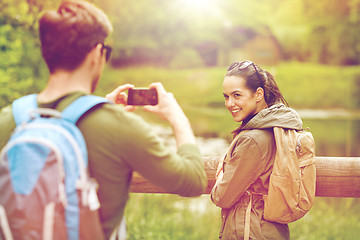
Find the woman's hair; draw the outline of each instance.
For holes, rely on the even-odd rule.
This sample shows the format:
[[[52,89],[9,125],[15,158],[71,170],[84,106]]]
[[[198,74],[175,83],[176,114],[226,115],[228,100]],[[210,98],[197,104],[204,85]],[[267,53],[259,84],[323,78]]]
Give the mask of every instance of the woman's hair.
[[[104,12],[90,3],[83,1],[63,1],[57,11],[54,10],[46,12],[39,20],[39,31],[41,43],[42,54],[51,74],[57,69],[72,70],[76,69],[84,60],[89,51],[99,43],[104,43],[105,39],[112,31],[112,26],[108,18]]]
[[[287,102],[280,91],[277,85],[273,76],[268,72],[260,68],[260,67],[249,61],[245,61],[231,66],[236,66],[234,67],[230,66],[226,76],[235,76],[240,77],[244,79],[248,88],[254,92],[260,87],[264,90],[264,97],[268,107],[281,102],[288,106]],[[241,67],[245,64],[246,64],[244,68]]]

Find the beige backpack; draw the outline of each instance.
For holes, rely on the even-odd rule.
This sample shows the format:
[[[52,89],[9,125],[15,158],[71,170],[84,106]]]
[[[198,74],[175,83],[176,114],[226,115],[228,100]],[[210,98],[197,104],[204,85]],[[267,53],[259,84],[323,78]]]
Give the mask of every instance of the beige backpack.
[[[286,224],[298,220],[306,214],[314,204],[315,196],[316,179],[315,158],[315,143],[311,133],[303,130],[299,131],[290,129],[286,129],[275,127],[273,128],[276,145],[276,154],[273,169],[270,178],[268,195],[263,195],[264,205],[264,220]],[[250,222],[251,200],[246,212],[245,231],[244,239],[249,239]],[[258,193],[250,193],[250,199],[253,195]]]
[[[315,143],[311,133],[303,130],[299,131],[274,127],[274,134],[277,148],[275,160],[272,173],[270,179],[268,195],[263,196],[265,204],[264,209],[264,219],[285,224],[298,220],[306,214],[314,204],[315,196],[316,179],[315,158]]]

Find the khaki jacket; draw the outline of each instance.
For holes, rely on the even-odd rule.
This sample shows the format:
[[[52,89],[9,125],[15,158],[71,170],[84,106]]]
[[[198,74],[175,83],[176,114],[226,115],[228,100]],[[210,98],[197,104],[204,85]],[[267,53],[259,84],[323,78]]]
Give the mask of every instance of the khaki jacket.
[[[222,208],[222,224],[219,236],[222,239],[244,239],[245,214],[250,198],[246,191],[264,194],[268,193],[269,180],[275,158],[276,148],[272,127],[276,127],[290,128],[300,130],[302,127],[301,119],[295,111],[286,107],[282,104],[278,104],[261,111],[254,117],[241,129],[239,129],[240,135],[236,136],[231,144],[223,165],[223,173],[218,178],[216,183],[211,192],[211,200],[218,206]],[[260,195],[253,195],[251,212],[250,233],[250,239],[289,239],[289,230],[287,225],[267,221],[263,220],[264,203]]]

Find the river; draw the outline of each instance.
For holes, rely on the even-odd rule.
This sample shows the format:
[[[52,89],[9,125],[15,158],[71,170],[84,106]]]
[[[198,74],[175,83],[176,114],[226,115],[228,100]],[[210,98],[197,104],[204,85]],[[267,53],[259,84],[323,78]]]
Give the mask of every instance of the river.
[[[355,157],[360,156],[360,111],[349,111],[341,109],[333,109],[329,110],[323,109],[299,109],[297,111],[303,120],[304,124],[304,128],[309,128],[314,137],[316,144],[316,155],[320,156],[343,157]],[[220,138],[215,138],[201,137],[197,136],[197,142],[201,152],[204,157],[222,157],[226,153],[229,143],[226,139]],[[155,130],[164,141],[165,144],[170,147],[175,149],[175,140],[171,128],[160,125],[154,125]]]
[[[200,137],[196,137],[197,144],[203,157],[218,157],[223,156],[226,152],[229,145],[229,144],[225,139],[221,138],[206,138]],[[176,144],[174,136],[171,127],[166,127],[159,125],[154,125],[155,130],[159,136],[163,141],[165,145],[171,148],[175,151],[176,151]]]

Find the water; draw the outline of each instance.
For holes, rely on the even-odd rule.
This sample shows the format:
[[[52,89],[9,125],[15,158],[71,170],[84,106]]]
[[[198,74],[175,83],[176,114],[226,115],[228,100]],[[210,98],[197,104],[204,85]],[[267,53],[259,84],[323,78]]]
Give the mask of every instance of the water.
[[[344,111],[306,110],[299,110],[298,112],[303,120],[304,128],[309,128],[309,131],[313,134],[316,145],[316,156],[341,157],[360,157],[360,119],[359,115]],[[196,140],[201,152],[202,156],[207,157],[223,157],[229,146],[230,142],[223,138],[213,138],[196,136]],[[176,143],[171,128],[158,125],[154,125],[155,130],[166,145],[176,151]]]
[[[338,110],[297,110],[303,120],[304,124],[304,127],[309,127],[314,137],[316,145],[316,155],[320,156],[339,157],[356,157],[360,156],[360,115],[358,111],[349,111],[340,109]]]
[[[227,151],[229,144],[225,139],[221,138],[205,138],[197,136],[196,138],[197,144],[203,157],[222,157]],[[163,141],[165,145],[176,151],[176,144],[175,139],[173,135],[172,129],[170,127],[166,127],[159,125],[154,125],[155,130],[159,136]]]

